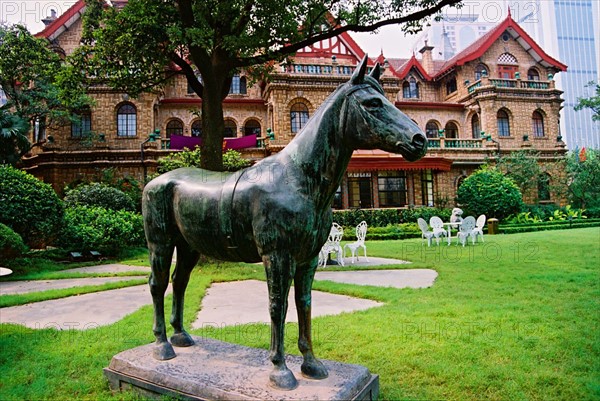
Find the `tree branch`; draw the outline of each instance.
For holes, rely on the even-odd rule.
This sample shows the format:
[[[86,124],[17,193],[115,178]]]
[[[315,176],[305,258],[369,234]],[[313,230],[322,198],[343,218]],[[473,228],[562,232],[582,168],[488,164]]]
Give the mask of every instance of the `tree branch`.
[[[204,89],[203,85],[199,81],[194,70],[192,68],[187,61],[177,54],[178,53],[173,52],[170,56],[173,62],[182,69],[182,71],[185,75],[189,84],[196,94],[202,99]]]

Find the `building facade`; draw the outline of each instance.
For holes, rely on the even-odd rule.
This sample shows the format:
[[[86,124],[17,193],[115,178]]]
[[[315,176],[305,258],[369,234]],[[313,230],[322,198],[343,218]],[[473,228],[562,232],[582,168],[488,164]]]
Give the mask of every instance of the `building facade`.
[[[561,91],[555,88],[554,76],[568,68],[544,52],[510,16],[449,60],[433,60],[434,47],[426,44],[420,49],[420,56],[406,60],[385,58],[383,54],[369,60],[371,66],[378,62],[385,68],[381,81],[388,99],[420,126],[428,138],[430,150],[422,160],[410,163],[400,156],[381,151],[355,151],[333,205],[338,209],[422,206],[452,206],[461,181],[482,164],[519,149],[534,149],[540,152],[542,167],[548,170],[539,192],[526,195],[527,202],[561,202],[547,191],[548,179],[560,173],[551,171],[551,162],[564,155],[565,149],[559,130],[559,114],[562,106]],[[202,101],[188,88],[185,76],[174,76],[160,93],[145,94],[135,99],[109,88],[97,87],[90,92],[97,103],[89,110],[81,110],[80,123],[48,133],[53,137],[38,153],[25,160],[27,170],[60,188],[70,182],[80,180],[108,167],[117,168],[120,173],[140,179],[155,168],[157,158],[170,152],[169,145],[173,136],[202,137],[199,110]],[[350,35],[345,34],[303,49],[280,64],[277,73],[268,81],[250,86],[243,72],[234,77],[230,93],[224,102],[225,136],[239,138],[257,134],[257,144],[241,150],[245,157],[257,160],[279,151],[295,138],[309,118],[335,88],[348,80],[364,53]],[[59,51],[69,54],[78,44],[85,3],[80,0],[66,13],[52,21],[38,36],[47,38]],[[149,141],[149,134],[160,130],[161,139],[157,142]],[[267,130],[273,134],[267,140]]]

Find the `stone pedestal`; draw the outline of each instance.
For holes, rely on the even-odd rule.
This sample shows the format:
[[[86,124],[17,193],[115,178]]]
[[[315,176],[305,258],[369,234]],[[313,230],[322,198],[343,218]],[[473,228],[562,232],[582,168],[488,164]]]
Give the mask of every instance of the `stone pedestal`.
[[[185,348],[175,348],[176,358],[166,361],[157,361],[152,356],[153,343],[125,351],[114,356],[108,368],[103,369],[112,390],[117,391],[133,388],[147,396],[159,398],[162,394],[190,400],[364,400],[377,400],[379,388],[378,376],[370,373],[366,367],[324,360],[322,361],[329,371],[329,377],[323,380],[306,379],[300,372],[301,357],[287,355],[286,360],[287,364],[297,378],[299,385],[296,389],[289,391],[278,390],[270,386],[268,377],[272,366],[268,358],[268,351],[223,342],[206,338],[194,337],[196,345]]]

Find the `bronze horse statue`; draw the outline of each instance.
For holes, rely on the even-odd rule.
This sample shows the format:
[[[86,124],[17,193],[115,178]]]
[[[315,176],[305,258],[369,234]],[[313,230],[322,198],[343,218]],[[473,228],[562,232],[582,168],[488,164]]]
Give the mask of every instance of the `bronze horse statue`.
[[[318,380],[328,376],[327,368],[313,355],[311,335],[311,291],[320,249],[326,240],[332,224],[332,200],[355,149],[378,149],[401,154],[412,162],[426,154],[427,140],[416,124],[387,100],[379,83],[380,67],[376,64],[370,75],[366,75],[367,60],[365,56],[349,81],[336,89],[315,113],[302,130],[282,151],[236,173],[212,172],[195,168],[180,168],[157,177],[145,187],[143,195],[143,215],[152,271],[149,281],[154,307],[155,359],[166,360],[176,356],[172,346],[183,347],[194,345],[193,338],[182,328],[184,295],[191,271],[202,254],[221,260],[252,262],[263,262],[266,273],[269,294],[271,325],[270,359],[274,365],[269,382],[278,389],[294,389],[298,381],[286,365],[284,351],[284,331],[288,294],[293,279],[299,326],[298,346],[303,356],[302,375]],[[170,344],[166,336],[164,312],[164,293],[167,288],[172,257],[175,246],[177,250],[176,266],[172,276],[173,300],[171,321],[174,331]]]

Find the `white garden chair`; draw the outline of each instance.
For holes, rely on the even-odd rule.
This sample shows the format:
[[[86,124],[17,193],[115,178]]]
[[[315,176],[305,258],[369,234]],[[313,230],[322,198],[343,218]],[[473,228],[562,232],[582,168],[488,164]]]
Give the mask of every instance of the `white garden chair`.
[[[358,248],[363,248],[364,252],[364,256],[367,262],[369,262],[366,250],[365,241],[367,230],[367,224],[364,220],[356,226],[356,233],[357,241],[344,245],[344,258],[346,254],[346,248],[350,248],[352,256],[351,263],[355,263],[355,257],[358,261],[358,254],[357,252]]]
[[[429,223],[432,229],[435,238],[439,246],[440,238],[442,236],[446,237],[448,234],[446,228],[444,228],[444,224],[441,218],[437,216],[434,216],[430,218],[430,222]]]
[[[468,237],[472,237],[473,244],[475,243],[475,239],[473,235],[473,231],[475,227],[476,223],[474,216],[467,216],[462,222],[459,228],[459,231],[457,235],[457,240],[458,238],[457,244],[458,246],[458,242],[462,243],[463,248],[467,241]]]
[[[420,229],[422,233],[422,236],[423,242],[426,238],[428,242],[428,246],[431,246],[431,240],[434,236],[433,232],[429,230],[429,227],[427,223],[424,219],[420,218],[418,218],[417,222]],[[439,244],[439,239],[438,242]]]
[[[485,225],[486,221],[486,216],[483,214],[478,217],[476,221],[476,225],[472,232],[472,235],[474,239],[473,241],[476,242],[477,238],[479,235],[484,243],[483,233],[483,229]]]
[[[330,253],[336,253],[336,260],[340,266],[344,266],[343,255],[343,251],[340,244],[343,234],[343,228],[337,223],[333,222],[328,238],[326,242],[323,246],[319,254],[319,259],[318,266],[325,267],[327,263]]]

